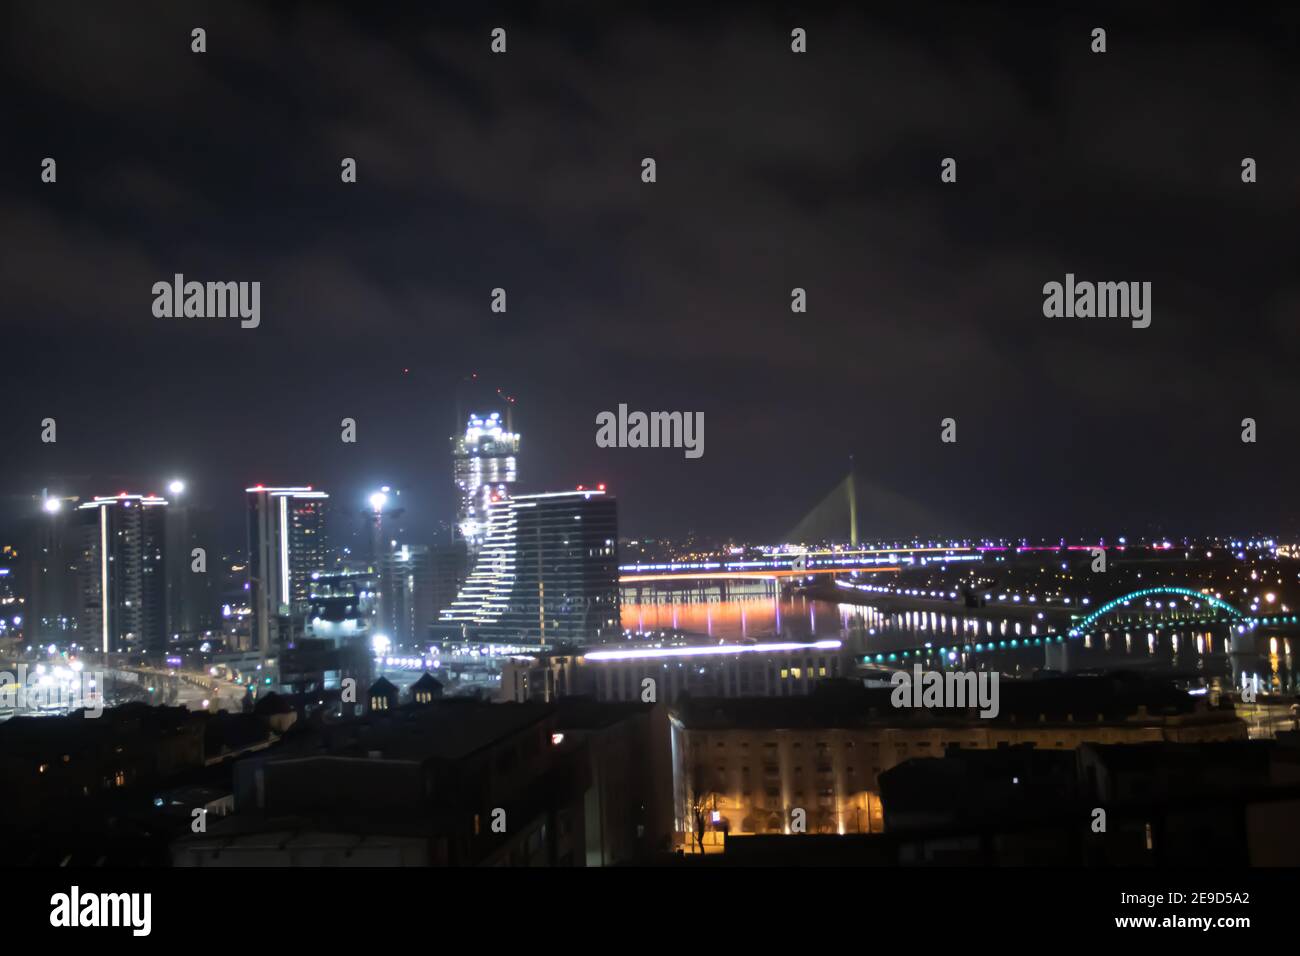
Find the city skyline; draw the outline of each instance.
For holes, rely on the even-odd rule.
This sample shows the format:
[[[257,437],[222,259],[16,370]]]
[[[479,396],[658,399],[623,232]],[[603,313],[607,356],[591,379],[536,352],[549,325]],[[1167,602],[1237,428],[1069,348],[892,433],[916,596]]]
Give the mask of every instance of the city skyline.
[[[754,901],[781,868],[853,867],[888,884],[879,901],[910,942],[1027,935],[1048,942],[1094,929],[1285,927],[1300,859],[1300,287],[1292,250],[1300,203],[1298,4],[1012,4],[991,0],[768,4],[750,0],[444,4],[399,0],[13,0],[0,13],[0,382],[0,846],[18,868],[15,928],[103,928],[184,943],[199,938],[384,939],[370,912],[438,923],[438,900],[406,868],[529,869],[607,868],[611,905],[626,909],[636,869],[670,890],[725,871],[741,922],[772,922]],[[975,918],[935,924],[937,907]]]
[[[1113,49],[1092,54],[1087,17],[972,18],[961,6],[804,14],[812,54],[792,57],[784,15],[723,4],[694,24],[654,20],[644,5],[537,20],[506,10],[445,12],[394,32],[394,13],[327,5],[295,13],[234,2],[202,13],[213,45],[205,60],[168,38],[189,35],[191,14],[168,3],[105,49],[103,10],[65,21],[33,4],[16,7],[5,61],[16,109],[0,189],[8,354],[14,355],[0,441],[9,454],[0,494],[7,502],[62,475],[188,473],[209,492],[255,482],[312,480],[343,492],[385,484],[429,491],[425,535],[452,495],[445,454],[457,382],[472,372],[517,396],[515,429],[537,435],[520,480],[534,490],[603,481],[620,490],[629,535],[779,537],[842,477],[849,454],[889,504],[899,499],[934,517],[919,533],[1041,533],[1150,525],[1199,532],[1297,527],[1286,475],[1299,463],[1294,329],[1299,299],[1285,249],[1298,201],[1286,173],[1300,150],[1271,97],[1296,76],[1278,41],[1294,27],[1295,11],[1277,7],[1240,22],[1203,3],[1177,22],[1140,9],[1106,11]],[[596,417],[618,406],[703,412],[710,444],[698,461],[662,450],[598,448]],[[262,282],[261,323],[155,317],[151,286],[174,275]],[[1153,283],[1152,325],[1043,315],[1043,286],[1066,275]],[[105,122],[119,110],[139,129],[185,126],[194,137],[181,152]],[[510,53],[493,58],[487,39],[496,15],[515,27]],[[115,81],[90,87],[58,65],[71,59]],[[275,75],[286,95],[265,98],[251,78]],[[358,444],[339,445],[338,421],[357,420]],[[357,183],[338,181],[342,156],[357,158]],[[44,418],[59,421],[58,445],[39,443]],[[40,182],[44,156],[60,160],[57,183]],[[375,64],[343,84],[335,64]],[[640,181],[644,156],[658,159],[658,182]],[[1258,162],[1258,181],[1241,182],[1242,156]],[[944,418],[958,419],[957,442],[939,441]],[[15,38],[38,32],[58,59]],[[790,313],[794,287],[807,291],[807,313]],[[959,162],[956,183],[939,179],[945,156]],[[1256,443],[1239,440],[1245,417],[1259,423]],[[1167,121],[1151,125],[1144,102],[1157,103]],[[493,312],[495,288],[509,293],[507,312]]]
[[[1256,541],[1291,541],[1296,533],[1286,531],[1286,520],[1253,528],[1197,531],[1174,522],[1137,522],[1135,527],[1114,526],[1097,530],[1067,530],[1056,526],[1030,530],[1000,529],[958,532],[947,529],[910,533],[860,533],[861,547],[901,545],[919,541],[940,544],[998,542],[1006,544],[1030,544],[1048,549],[1058,543],[1075,549],[1097,543],[1146,545],[1159,542]],[[229,499],[224,510],[206,499],[197,499],[187,479],[184,504],[202,508],[207,515],[218,514],[219,531],[206,539],[218,553],[246,553],[246,527],[241,515],[241,499],[257,487],[269,490],[297,489],[337,499],[338,515],[329,521],[338,547],[347,549],[356,560],[366,559],[370,550],[368,513],[381,486],[353,484],[343,494],[320,485],[285,486],[269,483],[221,490],[218,495]],[[182,497],[138,490],[147,487],[165,487],[170,481],[118,482],[124,486],[117,493],[106,491],[111,485],[82,480],[74,485],[101,489],[85,493],[69,490],[67,481],[25,496],[12,495],[0,532],[16,533],[56,507],[72,509],[98,501],[112,501],[122,497],[155,499],[164,504],[179,504]],[[620,542],[663,542],[677,547],[696,540],[703,549],[719,549],[728,545],[750,547],[821,545],[852,548],[848,505],[840,505],[843,514],[830,514],[829,520],[814,523],[829,530],[823,534],[780,533],[748,538],[728,531],[708,535],[687,527],[677,534],[640,534],[623,531],[620,511]],[[434,513],[410,491],[402,500],[403,522],[393,531],[399,544],[427,546],[453,542],[450,518],[457,513],[458,494],[453,492],[445,503],[450,510],[445,514]],[[514,493],[501,498],[599,489],[614,494],[619,490],[601,482],[534,490],[529,482],[520,482]],[[809,516],[843,496],[842,489],[834,488],[817,502]],[[408,505],[423,517],[419,525],[404,519]]]

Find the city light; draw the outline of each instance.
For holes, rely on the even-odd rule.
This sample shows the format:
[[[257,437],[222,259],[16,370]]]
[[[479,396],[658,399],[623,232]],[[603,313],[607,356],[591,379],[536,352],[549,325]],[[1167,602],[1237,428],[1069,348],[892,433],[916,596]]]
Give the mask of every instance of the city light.
[[[518,900],[550,902],[577,950],[611,936],[565,911],[625,913],[647,901],[621,874],[654,867],[648,938],[734,935],[732,926],[822,925],[799,887],[794,918],[767,902],[788,866],[809,890],[823,865],[864,884],[864,939],[1053,944],[1144,929],[1289,926],[1286,891],[1235,896],[1300,863],[1300,534],[1292,508],[1298,295],[1284,249],[1294,205],[1292,9],[1154,17],[924,5],[696,18],[655,5],[551,4],[557,10],[466,18],[424,3],[312,16],[298,7],[258,17],[67,18],[33,2],[6,8],[6,140],[18,144],[4,268],[6,506],[0,512],[0,718],[5,858],[43,898],[11,910],[10,937],[30,923],[229,946],[400,937],[445,899],[466,921],[514,887],[470,887],[470,869],[604,868],[579,894],[549,893],[561,880],[531,878]],[[442,869],[448,878],[339,880],[356,867]],[[122,129],[148,140],[124,156]],[[133,873],[93,881],[88,866]]]
[[[669,648],[647,648],[628,650],[587,652],[584,656],[587,661],[616,661],[648,658],[699,657],[746,653],[755,653],[839,649],[843,643],[838,640],[823,640],[810,643],[782,642],[774,643],[692,646]]]

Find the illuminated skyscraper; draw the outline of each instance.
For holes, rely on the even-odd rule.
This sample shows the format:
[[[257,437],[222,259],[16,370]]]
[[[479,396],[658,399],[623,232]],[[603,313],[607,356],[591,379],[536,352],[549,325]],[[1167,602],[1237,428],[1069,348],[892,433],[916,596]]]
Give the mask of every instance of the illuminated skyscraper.
[[[618,633],[620,626],[617,556],[617,502],[600,489],[512,497],[490,504],[484,540],[475,564],[455,602],[440,613],[439,633],[446,637],[465,636],[486,641],[548,645],[559,643],[587,644]]]
[[[374,614],[381,632],[387,631],[391,634],[391,622],[398,599],[394,586],[398,583],[394,577],[386,573],[396,542],[394,535],[398,532],[397,522],[405,511],[397,503],[400,497],[400,491],[396,491],[389,486],[384,486],[369,496],[369,507],[362,512],[369,530],[368,563],[378,577]]]
[[[472,555],[482,544],[485,536],[488,508],[495,501],[503,499],[508,495],[510,486],[517,481],[517,459],[520,435],[511,431],[497,411],[487,415],[469,414],[464,435],[453,437],[453,475],[459,494],[459,505],[455,528],[456,539],[464,540]]]
[[[327,547],[324,524],[328,494],[309,487],[266,487],[259,485],[246,489],[248,504],[249,589],[253,620],[252,636],[258,652],[264,656],[278,651],[276,635],[281,632],[278,619],[305,615],[310,601],[311,574],[327,568]]]
[[[385,557],[380,569],[381,619],[379,629],[390,637],[394,644],[409,646],[429,639],[429,627],[436,619],[438,608],[435,604],[435,574],[430,547],[404,544],[392,549]]]
[[[78,506],[77,513],[80,536],[79,587],[81,602],[81,634],[88,645],[103,652],[164,651],[166,647],[165,512],[165,498],[122,493],[115,497],[97,497]]]
[[[81,524],[84,520],[75,507],[76,499],[45,495],[28,526],[28,533],[20,552],[23,562],[27,601],[24,610],[24,633],[33,643],[72,642],[81,640],[94,647],[99,647],[100,630],[85,634],[81,632],[82,535]]]
[[[215,544],[215,514],[209,509],[200,507],[186,500],[186,496],[173,492],[167,508],[166,548],[167,632],[171,640],[192,640],[202,631],[218,627],[220,623],[219,608],[216,600],[217,568],[214,563],[213,573],[194,571],[194,548],[203,548],[206,560],[217,561],[217,555],[207,553]]]

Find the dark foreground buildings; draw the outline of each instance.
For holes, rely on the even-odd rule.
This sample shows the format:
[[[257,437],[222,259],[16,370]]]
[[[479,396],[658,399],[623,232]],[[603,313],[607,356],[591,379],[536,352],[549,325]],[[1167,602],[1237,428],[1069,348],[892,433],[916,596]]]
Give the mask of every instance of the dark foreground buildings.
[[[676,839],[684,850],[717,861],[744,864],[997,865],[1251,865],[1300,864],[1300,837],[1293,823],[1300,811],[1300,735],[1290,731],[1273,740],[1246,740],[1247,728],[1229,706],[1214,707],[1163,682],[1116,672],[1003,683],[1000,715],[990,720],[953,710],[896,710],[887,691],[829,682],[810,696],[776,701],[697,699],[679,702],[672,713]]]
[[[366,715],[296,729],[273,752],[241,761],[234,769],[234,812],[201,834],[184,836],[173,845],[172,858],[177,866],[260,866],[601,865],[647,859],[667,846],[669,812],[666,797],[666,728],[662,709],[643,705],[611,705],[573,699],[559,705],[491,704],[429,696],[401,705],[392,686],[380,681],[369,695]]]
[[[588,697],[498,704],[444,697],[442,684],[428,674],[404,692],[382,678],[346,705],[337,690],[261,697],[250,714],[216,714],[134,704],[106,710],[101,717],[19,717],[0,725],[0,797],[7,809],[0,832],[13,862],[46,865],[609,865],[618,863],[957,865],[1267,865],[1300,863],[1300,732],[1283,730],[1274,740],[1250,740],[1234,712],[1141,676],[1109,673],[1004,683],[998,716],[892,708],[889,690],[827,680],[805,696],[770,699],[679,697],[676,703],[600,702]]]
[[[428,676],[404,695],[382,679],[363,695],[362,715],[343,717],[335,707],[306,714],[275,693],[262,698],[253,713],[217,714],[135,704],[106,710],[101,717],[18,717],[0,725],[0,798],[7,808],[0,829],[10,863],[34,865],[326,866],[369,865],[468,865],[597,866],[651,860],[668,852],[670,819],[666,716],[662,707],[571,699],[556,705],[491,705],[467,699],[442,699],[439,682]]]
[[[1203,698],[1192,698],[1167,683],[1128,675],[1065,677],[1022,682],[1002,681],[1000,714],[991,719],[980,718],[978,709],[899,709],[892,706],[890,688],[867,688],[853,681],[822,681],[808,696],[779,698],[687,698],[672,709],[675,817],[678,839],[685,841],[694,830],[691,810],[705,800],[710,817],[704,843],[721,844],[723,831],[732,834],[790,833],[793,809],[803,809],[806,833],[876,833],[884,828],[881,774],[909,759],[941,756],[947,749],[988,750],[1025,745],[1045,750],[1070,751],[1087,743],[1207,742],[1245,738],[1246,728],[1230,709],[1209,708]]]
[[[728,837],[724,853],[696,858],[724,865],[1032,866],[1221,867],[1300,865],[1300,836],[1294,824],[1300,813],[1300,742],[1293,731],[1274,740],[1187,744],[1085,745],[1074,751],[1046,751],[1024,746],[987,751],[947,751],[942,758],[914,758],[884,773],[882,779],[885,825],[884,833],[838,836],[811,833],[797,836],[743,835]]]
[[[1275,741],[1245,740],[1207,744],[1163,743],[1084,745],[1071,752],[1038,751],[1025,747],[979,752],[949,752],[940,759],[912,760],[889,771],[881,779],[887,832],[899,839],[903,863],[1204,866],[1293,865],[1300,863],[1300,836],[1294,825],[1300,814],[1300,739],[1292,732]]]
[[[217,804],[228,791],[229,761],[272,744],[277,734],[252,715],[214,714],[134,703],[104,710],[99,717],[85,717],[81,711],[65,717],[15,717],[0,724],[0,802],[6,810],[0,820],[0,835],[10,864],[45,865],[165,865],[168,841],[190,828],[191,809]]]

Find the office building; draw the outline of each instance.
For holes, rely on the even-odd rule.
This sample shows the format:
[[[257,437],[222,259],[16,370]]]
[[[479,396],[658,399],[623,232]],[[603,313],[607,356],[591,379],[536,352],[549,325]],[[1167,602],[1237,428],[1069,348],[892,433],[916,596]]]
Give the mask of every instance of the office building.
[[[79,582],[82,643],[104,652],[164,652],[167,645],[166,573],[165,558],[166,498],[122,493],[115,497],[97,497],[79,505],[76,512],[80,547]]]
[[[51,643],[70,644],[82,640],[89,645],[95,642],[94,634],[82,635],[80,631],[81,615],[80,597],[81,521],[75,506],[76,500],[47,496],[42,499],[38,513],[34,513],[27,525],[13,574],[19,575],[24,593],[24,633],[31,642],[44,645]]]
[[[296,633],[296,627],[285,628],[277,619],[305,616],[310,601],[311,575],[328,567],[328,547],[324,530],[328,495],[310,487],[267,487],[258,485],[247,489],[249,562],[248,575],[254,649],[264,656],[278,652],[279,635],[286,632]]]
[[[369,507],[362,512],[368,532],[367,567],[375,576],[373,605],[374,629],[400,643],[408,639],[410,634],[409,620],[410,591],[415,588],[415,577],[427,564],[427,548],[423,557],[413,554],[409,545],[399,555],[396,536],[402,532],[398,523],[405,510],[399,505],[400,491],[384,486],[369,496]]]
[[[439,635],[547,646],[559,643],[580,645],[596,642],[621,632],[617,560],[617,502],[600,489],[516,496],[490,504],[485,535],[473,568],[453,605],[440,612]]]
[[[469,564],[468,549],[465,540],[453,540],[448,542],[436,544],[430,549],[430,557],[432,580],[432,599],[433,615],[430,622],[436,624],[439,612],[445,608],[449,608],[455,600],[468,572]],[[429,626],[418,634],[418,640],[429,638]]]
[[[2,545],[0,549],[0,639],[9,638],[21,639],[26,622],[24,602],[19,590],[17,570],[18,551],[10,545]]]
[[[433,555],[427,546],[402,544],[393,548],[384,556],[379,568],[380,576],[380,618],[376,629],[388,635],[395,646],[410,646],[430,639],[430,627],[436,620],[437,612]]]
[[[211,511],[172,497],[167,510],[166,541],[167,632],[173,641],[192,641],[207,631],[220,628],[221,622],[218,600],[221,571],[218,555],[215,551],[215,514]],[[203,571],[195,571],[195,549],[202,549]]]

